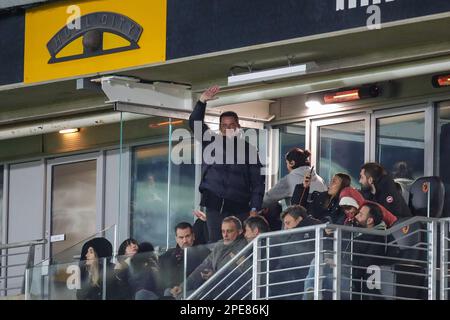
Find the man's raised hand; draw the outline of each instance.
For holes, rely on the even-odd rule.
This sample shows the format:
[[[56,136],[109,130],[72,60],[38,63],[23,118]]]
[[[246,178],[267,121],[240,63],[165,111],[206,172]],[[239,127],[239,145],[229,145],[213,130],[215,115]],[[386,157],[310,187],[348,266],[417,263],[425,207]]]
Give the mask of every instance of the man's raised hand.
[[[203,92],[199,99],[202,103],[205,103],[210,100],[214,100],[218,98],[219,97],[215,97],[215,96],[220,90],[219,86],[215,85]]]

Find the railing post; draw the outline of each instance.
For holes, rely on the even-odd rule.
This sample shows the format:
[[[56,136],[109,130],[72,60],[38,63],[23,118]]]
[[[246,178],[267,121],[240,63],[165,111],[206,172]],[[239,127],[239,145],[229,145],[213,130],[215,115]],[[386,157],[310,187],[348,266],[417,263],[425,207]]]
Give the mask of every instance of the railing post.
[[[187,268],[188,256],[187,258],[188,252],[188,248],[184,248],[183,265],[183,300],[187,300],[186,299],[187,280]]]
[[[103,258],[103,263],[102,274],[103,278],[102,285],[102,300],[106,300],[106,296],[107,292],[106,291],[107,286],[106,288],[107,274],[107,258]]]
[[[436,278],[437,270],[436,272],[437,266],[437,221],[432,221],[427,223],[428,239],[428,251],[429,255],[428,260],[428,300],[436,300],[436,288],[437,276]]]
[[[333,248],[334,252],[334,256],[333,260],[335,265],[333,272],[334,280],[333,278],[334,287],[333,296],[333,300],[340,300],[341,298],[341,280],[342,282],[341,275],[341,258],[342,242],[341,244],[342,238],[342,230],[339,228],[337,228],[334,233],[335,233],[334,243]]]
[[[30,274],[30,269],[27,267],[25,270],[25,275],[24,279],[25,283],[25,300],[30,300],[30,292],[31,286],[29,274]]]
[[[320,300],[321,296],[320,294],[321,284],[322,283],[321,278],[322,274],[321,270],[322,260],[322,256],[321,254],[322,250],[321,233],[322,229],[320,227],[316,227],[315,230],[315,262],[314,283],[314,300]]]
[[[441,221],[440,228],[440,300],[447,300],[447,290],[446,286],[447,282],[447,274],[448,252],[448,242],[447,242],[449,226],[448,222],[444,220],[445,221]]]
[[[258,244],[261,238],[257,237],[253,242],[253,258],[252,279],[252,300],[257,300],[260,298],[259,287],[259,275],[258,277],[259,269],[259,262],[258,264],[259,256],[259,248]]]
[[[268,301],[270,292],[269,293],[270,285],[270,243],[270,237],[267,237],[266,240],[266,283],[265,297]]]
[[[28,268],[32,268],[34,265],[35,248],[35,244],[31,244],[29,249],[26,266],[26,271]],[[25,277],[23,281],[21,293],[24,294],[25,294],[25,292],[27,284]]]

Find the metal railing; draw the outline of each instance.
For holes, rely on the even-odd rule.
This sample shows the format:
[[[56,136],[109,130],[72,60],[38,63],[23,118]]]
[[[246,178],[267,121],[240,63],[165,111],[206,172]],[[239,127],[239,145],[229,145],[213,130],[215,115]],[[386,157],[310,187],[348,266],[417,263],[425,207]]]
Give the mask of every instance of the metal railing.
[[[0,270],[0,296],[7,296],[13,294],[25,294],[25,269],[32,267],[35,263],[36,246],[42,246],[46,244],[46,240],[44,239],[30,241],[6,244],[7,245],[0,245],[0,255],[1,259]]]
[[[441,219],[440,224],[440,274],[439,278],[440,288],[440,300],[448,300],[448,292],[450,288],[449,285],[450,276],[449,267],[449,252],[450,230],[450,219]]]
[[[447,299],[449,272],[448,250],[449,232],[449,220],[420,217],[415,217],[398,224],[387,230],[380,230],[325,224],[289,230],[261,234],[239,254],[230,261],[211,278],[191,294],[187,299],[320,299],[386,299],[390,300]],[[238,295],[243,290],[246,294]],[[441,279],[439,290],[437,285]]]

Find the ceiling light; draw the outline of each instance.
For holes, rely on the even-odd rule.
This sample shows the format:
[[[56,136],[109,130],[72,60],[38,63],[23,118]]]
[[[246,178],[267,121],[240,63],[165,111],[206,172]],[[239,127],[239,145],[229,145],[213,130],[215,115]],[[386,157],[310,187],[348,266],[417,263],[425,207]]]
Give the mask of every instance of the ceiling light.
[[[305,74],[307,70],[307,64],[303,64],[301,65],[295,65],[286,67],[253,72],[234,75],[228,77],[228,85],[239,85],[251,83],[271,80],[283,78],[287,77],[291,77]]]
[[[64,129],[59,131],[60,134],[66,134],[79,132],[81,130],[78,128],[71,128],[67,129]]]

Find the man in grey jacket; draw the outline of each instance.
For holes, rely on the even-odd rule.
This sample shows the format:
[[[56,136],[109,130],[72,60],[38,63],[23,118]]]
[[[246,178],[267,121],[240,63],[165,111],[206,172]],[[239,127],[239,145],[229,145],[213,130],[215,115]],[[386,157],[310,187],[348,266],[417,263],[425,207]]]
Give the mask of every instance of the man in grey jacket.
[[[190,275],[186,280],[186,291],[189,293],[201,286],[206,281],[216,272],[224,266],[247,245],[247,241],[243,236],[243,230],[241,222],[236,216],[229,216],[224,219],[221,226],[223,240],[219,241],[214,247],[212,251],[208,256]],[[183,283],[182,285],[172,288],[171,293],[175,298],[179,298],[182,291]]]

